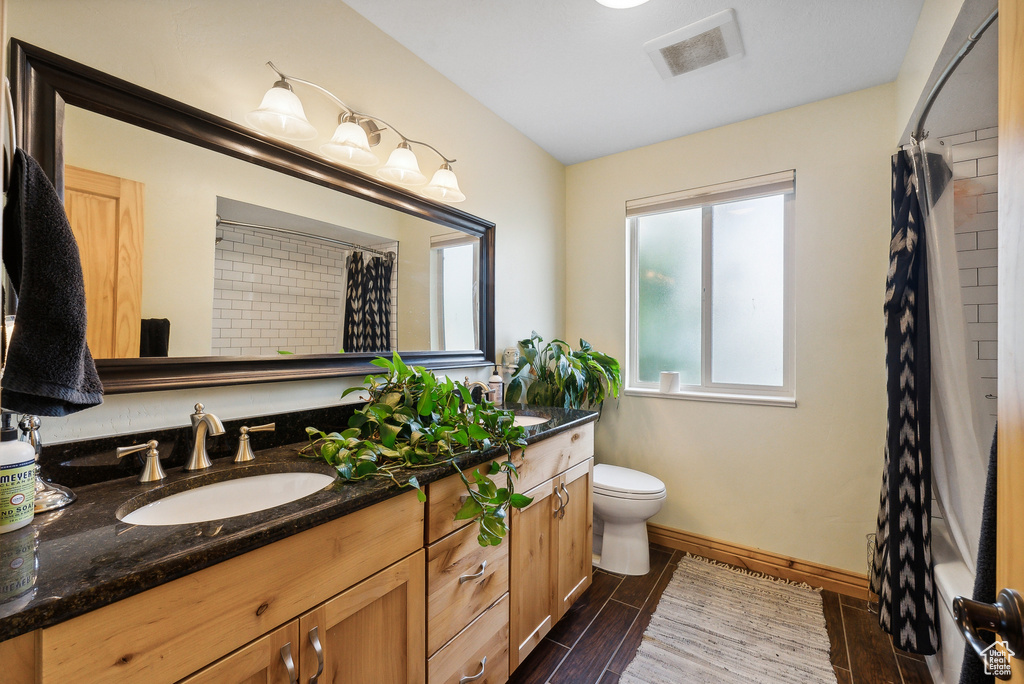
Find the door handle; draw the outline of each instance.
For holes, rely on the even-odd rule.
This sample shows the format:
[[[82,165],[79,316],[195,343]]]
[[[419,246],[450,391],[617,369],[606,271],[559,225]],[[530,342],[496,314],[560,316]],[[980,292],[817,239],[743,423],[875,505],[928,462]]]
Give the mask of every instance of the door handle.
[[[999,635],[1016,658],[1024,658],[1024,599],[1017,591],[1010,589],[1002,589],[995,604],[977,602],[963,597],[956,597],[952,604],[955,620],[967,642],[978,657],[989,664],[988,654],[994,647],[983,641],[978,632],[982,630],[993,632]],[[1002,680],[1009,680],[1011,675],[1008,670],[1004,673],[1000,667],[990,673]]]
[[[324,658],[322,646],[318,637],[318,627],[315,626],[308,632],[309,640],[317,657],[318,663],[318,669],[316,673],[310,677],[308,684],[318,684],[318,680],[324,669]]]
[[[459,681],[459,684],[467,684],[471,682],[475,681],[479,679],[484,675],[486,666],[487,657],[485,655],[480,663],[480,669],[478,673],[474,675],[462,677]]]
[[[554,495],[558,498],[559,504],[558,509],[557,507],[553,513],[554,517],[558,518],[560,513],[564,507],[564,503],[561,495],[557,487],[554,487]]]
[[[487,560],[483,560],[480,565],[480,570],[476,573],[463,575],[459,577],[459,584],[481,577],[485,572],[487,564]]]
[[[565,495],[565,503],[562,505],[560,519],[564,518],[566,505],[567,506],[570,500],[570,496],[569,492],[565,486],[564,482],[559,485],[561,489]]]
[[[280,651],[280,655],[287,671],[289,684],[298,684],[298,677],[291,651],[291,643],[290,641],[281,647]]]

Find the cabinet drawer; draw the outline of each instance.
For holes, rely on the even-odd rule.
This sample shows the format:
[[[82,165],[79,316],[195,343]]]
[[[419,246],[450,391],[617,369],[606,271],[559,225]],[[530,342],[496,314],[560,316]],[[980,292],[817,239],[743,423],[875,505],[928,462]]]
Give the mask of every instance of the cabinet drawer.
[[[464,630],[446,646],[428,660],[428,684],[503,684],[507,681],[509,672],[509,598],[505,595]]]
[[[466,487],[456,473],[446,478],[427,485],[426,521],[427,531],[426,535],[427,543],[432,543],[467,524],[468,520],[455,520],[454,517],[465,501],[467,496]],[[465,471],[466,478],[473,482],[473,472],[477,470],[487,473],[494,462],[503,462],[507,459],[502,457]],[[507,474],[491,476],[497,487],[507,487]]]
[[[477,541],[478,525],[469,525],[428,547],[427,612],[428,616],[427,653],[433,653],[446,643],[499,597],[508,591],[508,540],[498,546],[481,547]],[[470,577],[479,573],[480,577]]]
[[[514,451],[512,460],[519,472],[519,477],[515,484],[516,492],[524,492],[550,479],[593,456],[594,452],[594,423],[589,423],[526,447],[524,459],[523,451]]]

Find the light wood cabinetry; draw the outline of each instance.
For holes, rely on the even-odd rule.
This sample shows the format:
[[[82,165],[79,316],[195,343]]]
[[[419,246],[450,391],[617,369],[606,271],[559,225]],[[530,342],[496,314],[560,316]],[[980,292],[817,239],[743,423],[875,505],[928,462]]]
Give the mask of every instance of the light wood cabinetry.
[[[501,684],[590,584],[591,575],[593,424],[544,440],[513,456],[522,472],[516,489],[535,499],[527,508],[511,510],[508,538],[498,547],[479,547],[476,525],[452,520],[466,492],[457,475],[429,485],[426,508],[409,492],[48,628],[0,642],[0,658],[5,664],[4,682],[25,683],[146,681],[188,684],[286,684],[309,681],[386,684]]]
[[[324,682],[344,682],[348,684],[393,684],[425,681],[424,624],[424,552],[420,551],[344,592],[300,617],[299,622],[300,646],[300,674],[303,682],[315,677]]]
[[[593,458],[566,471],[558,479],[558,488],[564,499],[562,510],[559,516],[557,533],[558,545],[558,567],[557,598],[560,603],[557,613],[559,619],[590,585],[592,580],[592,555],[593,529],[592,484]]]
[[[501,599],[469,625],[441,650],[431,657],[428,664],[429,684],[504,684],[509,675],[509,601],[506,593]]]
[[[299,621],[292,621],[216,662],[182,681],[181,684],[293,684],[298,676],[297,659],[299,640]]]
[[[534,485],[525,494],[534,500],[527,508],[512,511],[510,519],[510,669],[514,670],[536,646],[557,621],[590,585],[592,580],[592,506],[593,424],[563,433],[529,448],[521,465],[519,481]]]

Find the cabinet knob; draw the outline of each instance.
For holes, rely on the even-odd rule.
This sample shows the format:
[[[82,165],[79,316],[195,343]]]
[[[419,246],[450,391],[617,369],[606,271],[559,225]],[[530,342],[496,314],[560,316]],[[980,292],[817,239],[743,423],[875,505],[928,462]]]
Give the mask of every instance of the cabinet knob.
[[[474,675],[462,677],[459,681],[459,684],[466,684],[477,680],[484,676],[485,672],[487,657],[485,656],[480,663],[480,668],[479,672]]]

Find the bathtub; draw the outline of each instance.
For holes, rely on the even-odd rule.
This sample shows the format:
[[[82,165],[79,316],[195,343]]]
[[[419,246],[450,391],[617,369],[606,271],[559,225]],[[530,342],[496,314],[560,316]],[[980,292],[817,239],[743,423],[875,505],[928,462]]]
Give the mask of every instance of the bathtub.
[[[934,577],[939,599],[939,622],[941,633],[941,648],[937,654],[925,658],[934,684],[958,684],[963,658],[965,640],[957,628],[952,612],[952,601],[957,596],[969,597],[973,594],[974,573],[969,569],[952,539],[948,526],[943,518],[932,517],[932,551],[934,566]]]

